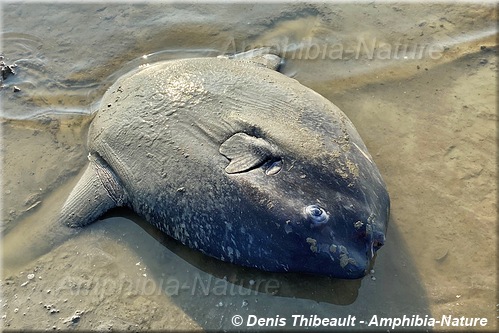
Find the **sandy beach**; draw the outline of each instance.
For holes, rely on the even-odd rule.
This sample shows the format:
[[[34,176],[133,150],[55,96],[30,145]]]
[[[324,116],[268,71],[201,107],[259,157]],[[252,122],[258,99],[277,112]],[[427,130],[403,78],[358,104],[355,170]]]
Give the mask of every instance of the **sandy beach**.
[[[441,323],[416,327],[415,321],[396,330],[473,331],[495,331],[497,327],[497,106],[496,11],[492,5],[373,3],[264,4],[50,4],[18,3],[2,4],[4,63],[17,63],[16,74],[6,78],[0,91],[2,103],[2,216],[3,270],[0,283],[2,291],[0,322],[4,330],[95,330],[99,331],[194,330],[303,330],[293,316],[356,319],[356,326],[349,325],[348,330],[393,330],[393,326],[370,323],[373,318],[434,318]],[[60,246],[45,253],[32,252],[23,242],[50,232],[45,226],[54,219],[87,164],[86,131],[101,97],[114,80],[142,63],[198,56],[215,56],[264,45],[280,48],[287,61],[283,71],[333,102],[352,120],[378,166],[390,193],[392,209],[386,244],[379,252],[373,272],[361,280],[348,281],[307,275],[267,273],[222,263],[185,247],[148,225],[143,219],[128,210],[114,210]],[[270,326],[249,325],[249,318],[271,318]],[[458,322],[461,317],[479,319],[470,326]],[[246,323],[236,328],[231,318],[242,317]],[[27,260],[8,259],[13,255]]]

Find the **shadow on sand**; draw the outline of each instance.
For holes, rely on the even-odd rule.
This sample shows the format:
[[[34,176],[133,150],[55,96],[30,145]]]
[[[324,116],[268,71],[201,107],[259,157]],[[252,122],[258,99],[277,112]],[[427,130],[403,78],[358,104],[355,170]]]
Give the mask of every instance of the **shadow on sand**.
[[[253,315],[263,318],[286,319],[285,328],[295,328],[293,315],[302,315],[308,318],[314,315],[324,318],[337,318],[355,316],[357,320],[356,326],[350,328],[381,329],[367,325],[373,316],[395,318],[430,315],[424,288],[420,283],[417,270],[396,227],[396,217],[392,216],[386,244],[380,252],[374,267],[375,272],[360,280],[342,280],[319,276],[290,273],[273,273],[232,265],[204,255],[183,245],[162,233],[132,212],[121,209],[112,211],[105,215],[105,219],[92,227],[108,229],[108,235],[118,237],[115,226],[120,223],[120,229],[135,236],[120,239],[130,248],[134,248],[158,284],[171,299],[205,329],[234,329],[230,321],[231,317],[236,314]],[[241,328],[254,329],[243,325]],[[366,322],[360,325],[361,320]]]

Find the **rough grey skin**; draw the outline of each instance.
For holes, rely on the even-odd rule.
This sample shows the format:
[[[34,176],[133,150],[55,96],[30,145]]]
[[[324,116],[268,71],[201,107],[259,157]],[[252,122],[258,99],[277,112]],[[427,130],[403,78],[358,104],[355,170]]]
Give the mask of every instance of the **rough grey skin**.
[[[119,206],[129,207],[159,229],[190,247],[221,260],[270,271],[292,271],[326,275],[341,278],[359,278],[364,276],[376,251],[384,243],[389,213],[389,197],[379,171],[351,122],[336,106],[315,92],[275,70],[281,58],[258,50],[230,57],[185,59],[152,64],[121,78],[108,90],[90,127],[88,136],[89,166],[62,209],[60,222],[71,227],[81,227],[95,220],[108,209]]]

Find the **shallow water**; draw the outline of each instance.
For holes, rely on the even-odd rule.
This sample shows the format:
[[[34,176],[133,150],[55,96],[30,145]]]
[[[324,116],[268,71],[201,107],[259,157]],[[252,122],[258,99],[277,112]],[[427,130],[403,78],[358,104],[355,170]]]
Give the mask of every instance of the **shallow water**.
[[[496,60],[494,56],[496,32],[494,7],[483,5],[429,4],[372,4],[250,4],[226,5],[204,4],[2,4],[4,62],[18,64],[17,74],[8,78],[2,91],[3,144],[2,187],[4,246],[2,325],[6,328],[128,330],[165,329],[235,329],[231,321],[233,315],[267,317],[271,326],[286,318],[286,330],[293,328],[293,315],[316,316],[323,318],[357,318],[357,325],[350,330],[381,328],[358,323],[377,317],[397,318],[429,315],[439,319],[444,315],[487,318],[489,324],[471,328],[493,330],[496,324],[496,231],[495,106]],[[373,274],[355,282],[300,275],[270,274],[224,264],[192,251],[151,229],[143,220],[127,211],[113,211],[78,235],[45,254],[19,251],[18,258],[34,257],[32,262],[11,261],[10,243],[18,245],[43,231],[65,200],[86,162],[85,133],[92,114],[106,88],[121,75],[145,63],[162,60],[237,52],[264,45],[276,48],[288,58],[283,71],[333,101],[350,117],[370,150],[388,186],[393,203],[386,245],[379,252]],[[435,330],[457,330],[453,327],[435,326]],[[243,325],[240,329],[251,330],[263,327]],[[77,310],[80,319],[71,320]]]

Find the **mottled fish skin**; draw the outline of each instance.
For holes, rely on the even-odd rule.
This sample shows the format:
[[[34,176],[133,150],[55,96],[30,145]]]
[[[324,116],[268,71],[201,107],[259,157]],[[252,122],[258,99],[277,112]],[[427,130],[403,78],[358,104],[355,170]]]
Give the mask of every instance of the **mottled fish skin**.
[[[88,137],[91,165],[97,161],[111,170],[95,175],[111,193],[116,206],[128,206],[159,229],[190,247],[221,260],[269,271],[290,271],[326,275],[341,278],[359,278],[365,275],[376,250],[384,243],[389,213],[389,198],[384,182],[366,147],[349,119],[331,102],[298,82],[274,70],[278,63],[275,56],[267,57],[273,61],[268,67],[260,54],[255,62],[249,57],[198,58],[155,63],[120,78],[106,93],[90,127]],[[74,218],[65,211],[59,220],[68,225],[83,226],[94,221],[96,214]]]

